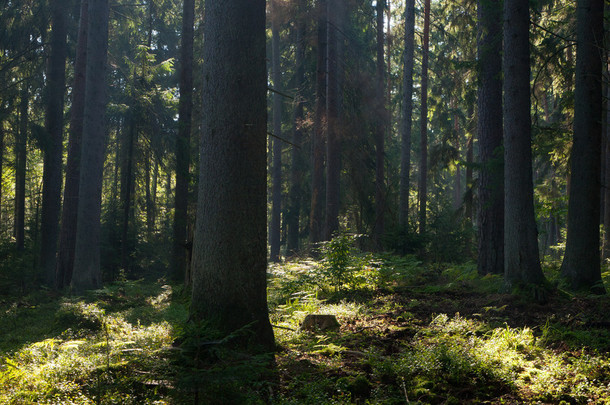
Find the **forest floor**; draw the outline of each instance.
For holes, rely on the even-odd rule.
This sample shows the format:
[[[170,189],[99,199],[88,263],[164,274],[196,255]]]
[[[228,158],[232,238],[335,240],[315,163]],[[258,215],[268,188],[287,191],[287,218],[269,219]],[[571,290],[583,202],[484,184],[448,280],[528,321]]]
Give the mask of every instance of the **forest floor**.
[[[216,343],[230,339],[217,335],[206,326],[185,324],[188,312],[185,294],[161,280],[121,281],[78,298],[43,290],[20,297],[1,297],[0,307],[0,404],[230,404],[253,403],[292,404],[435,404],[610,403],[610,299],[606,297],[570,295],[558,289],[547,297],[546,303],[533,303],[526,294],[500,294],[501,278],[497,276],[478,277],[472,264],[453,265],[423,264],[412,257],[361,257],[342,269],[329,269],[328,261],[303,260],[270,266],[269,293],[270,315],[279,348],[271,368],[268,356],[253,357]],[[340,327],[310,331],[299,328],[307,313],[336,315]]]

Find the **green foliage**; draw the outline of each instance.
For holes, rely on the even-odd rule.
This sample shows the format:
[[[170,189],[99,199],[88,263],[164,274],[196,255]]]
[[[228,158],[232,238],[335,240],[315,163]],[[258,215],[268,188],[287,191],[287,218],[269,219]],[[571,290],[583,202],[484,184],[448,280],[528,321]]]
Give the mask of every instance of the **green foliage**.
[[[335,288],[336,291],[342,289],[346,285],[354,286],[355,282],[355,273],[358,268],[358,261],[353,253],[355,253],[354,242],[358,236],[342,233],[335,236],[330,240],[321,244],[321,250],[323,259],[322,264],[321,273],[323,280]]]

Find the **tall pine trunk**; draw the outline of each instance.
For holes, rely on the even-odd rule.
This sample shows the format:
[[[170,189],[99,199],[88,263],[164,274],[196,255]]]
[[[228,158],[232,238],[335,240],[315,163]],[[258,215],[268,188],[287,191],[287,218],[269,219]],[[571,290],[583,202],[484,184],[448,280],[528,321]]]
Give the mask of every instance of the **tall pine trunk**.
[[[85,93],[86,77],[87,37],[88,15],[88,0],[82,0],[81,5],[78,38],[74,68],[74,82],[72,88],[72,101],[71,105],[67,163],[66,171],[58,254],[56,276],[56,288],[62,288],[70,285],[73,271],[74,257],[74,251],[76,240],[76,230],[80,169],[81,141],[82,137]]]
[[[183,279],[186,271],[187,246],[188,200],[190,176],[190,143],[192,123],[193,95],[193,53],[194,31],[195,0],[184,0],[180,57],[180,91],[178,132],[176,142],[176,179],[174,205],[173,243],[172,268],[172,275],[175,281]]]
[[[377,247],[381,248],[381,238],[384,233],[385,223],[384,219],[385,213],[385,196],[386,192],[385,187],[385,138],[387,122],[387,114],[385,102],[385,89],[386,83],[385,79],[384,34],[384,12],[386,0],[377,0],[376,11],[376,28],[377,32],[376,51],[376,92],[376,100],[377,104],[376,115],[375,138],[376,166],[375,189],[375,216],[374,237]]]
[[[77,292],[89,289],[99,288],[102,284],[100,263],[100,228],[104,154],[106,139],[105,122],[106,88],[105,82],[108,38],[108,21],[109,11],[108,0],[89,0],[88,50],[86,68],[86,90],[83,128],[82,153],[77,220],[77,231],[72,286],[73,290]]]
[[[479,72],[477,136],[479,143],[479,158],[480,166],[478,196],[478,242],[479,240],[477,267],[480,275],[491,274],[502,274],[504,270],[504,177],[502,148],[503,140],[502,96],[502,10],[500,0],[478,0],[478,60]]]
[[[409,184],[410,180],[412,120],[413,102],[412,98],[413,94],[414,47],[414,33],[415,15],[414,0],[407,0],[405,7],[405,28],[403,64],[403,89],[401,113],[401,125],[400,129],[401,137],[401,158],[399,204],[399,224],[402,230],[408,229],[409,215]]]
[[[16,243],[16,249],[20,251],[24,250],[25,244],[25,190],[28,131],[29,119],[28,115],[29,107],[29,88],[27,81],[23,81],[20,93],[19,122],[19,126],[16,138],[15,153],[15,162],[16,167],[15,174],[15,218],[14,231]]]
[[[421,96],[420,139],[421,145],[419,191],[419,233],[423,235],[426,231],[427,191],[428,163],[428,136],[427,132],[428,118],[427,96],[428,88],[428,73],[430,14],[430,0],[425,0],[424,9],[424,25],[422,51]]]
[[[601,278],[600,257],[599,245],[600,241],[599,225],[600,211],[600,185],[601,173],[599,153],[601,148],[602,126],[602,65],[604,0],[578,0],[577,5],[577,46],[573,143],[571,155],[571,183],[569,199],[566,250],[560,273],[568,282],[571,289],[576,290],[584,289],[597,293],[605,293]]]
[[[505,205],[504,237],[505,245],[505,282],[508,289],[526,284],[543,284],[544,278],[540,264],[533,199],[530,102],[530,63],[529,40],[529,0],[504,1],[504,57],[503,61],[504,81],[503,85],[504,93],[503,113],[504,117]]]
[[[281,167],[282,165],[282,146],[280,138],[282,137],[282,96],[277,92],[273,92],[273,133],[277,137],[273,139],[272,184],[272,203],[270,233],[270,261],[275,262],[280,262],[281,225],[282,175]],[[277,1],[273,1],[271,6],[273,15],[272,20],[272,76],[274,89],[278,91],[282,90],[281,81],[280,46],[279,22],[278,17],[279,11],[277,5]]]
[[[323,216],[322,195],[324,180],[324,157],[326,110],[326,79],[327,33],[327,0],[317,0],[318,25],[317,34],[317,64],[316,87],[316,102],[314,124],[312,139],[312,186],[310,220],[310,242],[315,244],[323,239]]]
[[[206,113],[203,118],[200,157],[199,193],[192,265],[193,271],[193,283],[191,309],[191,320],[206,320],[226,335],[246,327],[254,334],[243,337],[241,343],[254,351],[274,351],[274,337],[268,315],[266,291],[267,251],[266,226],[267,219],[266,192],[266,96],[267,90],[265,16],[265,0],[209,0],[205,2],[204,42],[203,108]]]

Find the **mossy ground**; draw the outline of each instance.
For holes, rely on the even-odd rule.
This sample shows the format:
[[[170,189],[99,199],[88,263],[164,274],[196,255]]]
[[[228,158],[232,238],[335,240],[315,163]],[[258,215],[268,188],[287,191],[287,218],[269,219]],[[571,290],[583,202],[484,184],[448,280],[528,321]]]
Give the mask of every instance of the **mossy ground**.
[[[272,368],[267,358],[253,357],[222,348],[223,337],[194,331],[185,326],[188,300],[162,280],[121,282],[79,298],[43,291],[23,297],[4,297],[0,302],[0,404],[164,404],[220,403],[327,404],[417,404],[610,403],[610,301],[609,297],[573,296],[556,290],[544,305],[530,302],[526,297],[498,293],[502,280],[497,276],[478,277],[473,265],[424,265],[412,257],[368,256],[355,259],[350,265],[348,284],[338,285],[324,277],[323,261],[304,260],[270,267],[269,297],[271,321],[274,325],[278,348]],[[297,329],[302,319],[309,313],[335,314],[342,326],[337,330],[310,332]],[[211,345],[198,365],[189,361],[189,341],[175,348],[174,340],[195,334]]]

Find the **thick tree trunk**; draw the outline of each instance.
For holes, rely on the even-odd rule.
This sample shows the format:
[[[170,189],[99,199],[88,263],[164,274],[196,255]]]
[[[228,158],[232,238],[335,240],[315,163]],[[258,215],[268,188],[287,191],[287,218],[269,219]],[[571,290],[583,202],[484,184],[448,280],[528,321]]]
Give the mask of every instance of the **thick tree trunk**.
[[[274,351],[274,336],[268,316],[266,292],[267,249],[266,236],[266,117],[267,74],[266,69],[265,0],[208,0],[205,5],[204,42],[203,108],[206,113],[203,118],[200,163],[199,194],[193,256],[193,291],[191,307],[191,320],[206,320],[226,334],[245,327],[255,333],[243,338],[250,340],[241,343],[255,351]]]
[[[504,117],[505,205],[504,238],[505,242],[505,280],[507,288],[511,289],[521,284],[543,284],[544,278],[540,264],[533,199],[530,105],[530,64],[529,41],[529,0],[514,0],[504,2],[504,98],[503,113]]]
[[[77,232],[74,263],[74,271],[71,285],[74,291],[78,292],[88,289],[98,288],[102,285],[100,262],[100,232],[101,200],[103,177],[103,167],[106,137],[105,124],[106,89],[105,81],[108,38],[108,17],[109,13],[108,0],[89,0],[89,17],[86,77],[86,87],[82,147],[82,161],[80,177],[78,213],[77,214]]]
[[[317,49],[316,103],[315,112],[315,118],[312,139],[312,185],[310,223],[310,242],[314,244],[322,240],[323,224],[323,216],[322,195],[324,180],[324,157],[326,109],[326,67],[327,45],[327,0],[318,0],[317,5],[318,10]]]
[[[375,128],[376,173],[375,184],[375,218],[374,237],[377,247],[381,249],[381,238],[384,233],[385,223],[384,219],[385,213],[385,196],[386,192],[385,187],[385,139],[387,119],[387,112],[385,102],[385,88],[386,84],[385,77],[384,36],[384,12],[386,0],[377,0],[376,12],[377,38],[376,61],[377,69],[376,73],[377,121]]]
[[[568,282],[571,289],[576,290],[585,289],[597,293],[606,293],[601,280],[600,256],[599,245],[600,241],[599,226],[600,176],[601,172],[599,154],[601,147],[602,125],[602,62],[600,56],[603,45],[603,0],[578,0],[577,5],[577,47],[573,146],[571,156],[571,184],[569,199],[566,250],[561,270],[561,274]]]
[[[26,171],[28,127],[29,121],[28,113],[29,107],[29,91],[27,83],[24,80],[20,94],[19,123],[18,133],[16,137],[15,154],[16,167],[15,174],[15,222],[14,231],[16,242],[16,249],[20,251],[24,250],[25,244],[25,189]]]
[[[60,234],[59,241],[56,276],[56,287],[60,289],[70,285],[73,271],[78,201],[80,168],[81,141],[82,137],[85,93],[86,77],[87,37],[88,13],[88,0],[82,0],[81,5],[78,38],[74,71],[74,83],[72,89],[72,99],[70,115],[70,124],[66,173]]]
[[[183,4],[183,12],[180,61],[180,92],[178,132],[176,142],[176,180],[174,206],[172,274],[173,280],[182,280],[185,275],[187,251],[185,247],[187,243],[188,205],[188,200],[190,176],[190,142],[192,126],[193,91],[193,52],[194,28],[195,0],[185,0]]]
[[[47,141],[44,147],[43,185],[41,219],[41,240],[40,263],[42,277],[47,286],[56,287],[56,260],[61,204],[63,129],[65,82],[65,66],[67,50],[66,35],[66,23],[65,18],[67,10],[64,0],[51,0],[51,19],[52,27],[50,43],[51,49],[47,67],[46,109],[45,126]]]
[[[341,73],[342,58],[341,54],[342,50],[341,42],[343,33],[341,25],[343,8],[342,0],[328,0],[328,23],[327,36],[328,40],[327,59],[328,84],[327,89],[327,169],[325,239],[330,240],[339,227],[340,187],[341,161],[341,123],[340,119],[342,91],[341,86],[342,81],[340,77]]]
[[[414,0],[407,0],[405,7],[405,28],[403,66],[403,87],[401,119],[401,163],[399,201],[399,224],[402,230],[408,229],[409,213],[409,183],[410,179],[412,122],[413,100],[412,101],[413,89],[414,51],[414,33],[415,15]]]
[[[424,11],[424,25],[422,51],[422,66],[421,89],[421,113],[420,130],[421,146],[419,192],[419,233],[423,235],[426,231],[427,192],[428,154],[427,148],[428,140],[427,130],[428,118],[427,98],[428,82],[429,37],[430,15],[430,0],[425,0]]]
[[[272,181],[272,203],[270,233],[270,261],[275,262],[280,262],[281,225],[282,175],[281,167],[282,165],[282,141],[274,137],[273,142]],[[281,80],[280,47],[280,40],[278,16],[279,10],[277,9],[276,2],[272,2],[272,12],[274,15],[272,19],[272,76],[274,89],[278,91],[282,91]],[[276,137],[282,137],[282,97],[279,93],[273,92],[273,132]]]
[[[604,202],[604,219],[603,217],[604,235],[602,259],[606,260],[610,258],[610,101],[606,101],[606,112],[605,133],[606,143],[604,152],[605,154],[605,181],[602,185],[602,191],[605,195]],[[607,100],[610,100],[610,86],[606,85],[606,94]]]
[[[302,128],[304,116],[304,75],[305,71],[304,67],[305,53],[305,16],[304,16],[306,4],[305,0],[299,0],[297,4],[296,31],[295,72],[295,84],[296,92],[294,109],[293,130],[293,136],[292,141],[294,145],[291,154],[290,187],[286,219],[287,227],[287,253],[292,254],[299,250],[301,198],[303,191],[303,180],[304,170],[303,153],[300,147],[303,141],[303,132]]]
[[[479,143],[479,158],[480,166],[478,196],[478,254],[477,267],[480,275],[490,274],[502,274],[504,270],[504,177],[502,144],[503,144],[502,93],[502,10],[500,0],[478,0],[478,54],[479,74],[477,135]]]

